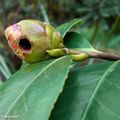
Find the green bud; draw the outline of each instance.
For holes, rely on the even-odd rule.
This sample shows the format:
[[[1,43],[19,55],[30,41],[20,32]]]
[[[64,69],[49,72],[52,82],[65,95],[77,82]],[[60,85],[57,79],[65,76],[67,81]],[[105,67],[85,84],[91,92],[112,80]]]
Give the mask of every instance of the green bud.
[[[64,47],[63,42],[63,40],[59,32],[58,32],[51,26],[46,23],[41,22],[36,20],[23,20],[19,22],[13,25],[12,25],[5,30],[5,34],[9,44],[11,48],[12,48],[16,55],[25,61],[29,63],[34,63],[39,62],[44,60],[49,59],[51,58],[46,51],[47,50],[55,49],[58,48],[62,48]]]
[[[88,54],[84,53],[81,53],[77,55],[71,55],[73,59],[73,61],[76,61],[77,62],[85,60],[90,57]]]
[[[65,53],[65,49],[63,47],[62,49],[58,49],[46,50],[47,53],[52,57],[60,57],[66,55]]]

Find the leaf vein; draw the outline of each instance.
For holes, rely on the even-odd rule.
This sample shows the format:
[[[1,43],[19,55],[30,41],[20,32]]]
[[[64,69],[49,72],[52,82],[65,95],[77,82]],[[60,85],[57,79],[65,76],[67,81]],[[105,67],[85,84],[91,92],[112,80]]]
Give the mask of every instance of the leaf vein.
[[[120,61],[116,61],[118,62],[113,63],[106,71],[101,78],[97,84],[91,96],[85,109],[81,118],[81,120],[85,120],[85,119],[87,115],[87,113],[90,107],[91,106],[95,96],[99,88],[104,81],[106,76],[110,74],[114,69]]]
[[[21,93],[15,100],[8,110],[4,116],[2,120],[3,120],[7,119],[4,117],[7,116],[7,115],[13,107],[24,93],[27,89],[35,80],[36,78],[37,80],[37,77],[41,74],[53,64],[63,58],[62,56],[61,58],[59,58],[55,60],[45,67],[42,71],[37,74],[29,84],[25,87]]]

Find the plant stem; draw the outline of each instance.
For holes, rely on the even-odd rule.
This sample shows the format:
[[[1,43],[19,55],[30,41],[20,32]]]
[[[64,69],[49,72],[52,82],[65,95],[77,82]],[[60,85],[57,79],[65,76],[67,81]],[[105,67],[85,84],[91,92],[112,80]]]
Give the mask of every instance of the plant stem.
[[[107,60],[112,61],[120,60],[120,55],[112,53],[108,53],[97,51],[90,52],[86,51],[85,52],[83,51],[70,50],[69,48],[69,55],[72,55],[77,54],[75,55],[85,54],[89,56],[91,58],[98,58]]]
[[[120,55],[112,53],[107,53],[101,52],[97,51],[99,52],[90,52],[89,55],[93,58],[98,58],[107,60],[112,61],[120,60]]]
[[[112,53],[106,53],[95,50],[93,51],[84,51],[72,49],[64,48],[59,48],[61,49],[57,49],[47,50],[47,53],[52,57],[58,57],[66,55],[70,55],[73,59],[75,61],[79,61],[84,60],[88,58],[98,58],[107,60],[112,61],[120,60],[120,55]]]

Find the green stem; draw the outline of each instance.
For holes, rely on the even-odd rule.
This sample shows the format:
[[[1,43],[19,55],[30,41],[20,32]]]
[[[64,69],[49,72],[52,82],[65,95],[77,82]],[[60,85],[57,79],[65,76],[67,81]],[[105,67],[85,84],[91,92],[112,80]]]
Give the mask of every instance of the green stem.
[[[88,58],[98,58],[107,60],[112,61],[120,60],[120,55],[112,53],[106,53],[102,52],[95,50],[97,51],[88,52],[90,51],[83,51],[71,49],[65,48],[62,48],[58,49],[54,49],[45,51],[52,57],[58,57],[66,55],[70,55],[73,59],[75,61],[80,61],[84,60]]]

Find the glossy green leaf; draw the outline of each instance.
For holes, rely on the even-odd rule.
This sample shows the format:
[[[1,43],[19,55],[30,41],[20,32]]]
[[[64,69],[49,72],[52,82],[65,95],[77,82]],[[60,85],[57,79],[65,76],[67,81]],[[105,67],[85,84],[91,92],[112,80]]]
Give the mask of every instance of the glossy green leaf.
[[[115,51],[120,52],[120,35],[116,35],[111,37],[111,41],[109,42],[108,47],[114,49],[112,50],[117,50]]]
[[[64,89],[58,100],[54,109],[51,115],[51,119],[49,120],[120,120],[120,73],[119,75],[120,67],[120,61],[116,61],[118,62],[111,62],[99,64],[90,65],[85,67],[80,68],[70,73],[70,74],[67,81],[66,82]]]
[[[64,38],[64,45],[68,48],[77,49],[87,51],[91,51],[95,50],[90,44],[85,37],[78,33],[74,32],[68,32]]]
[[[57,29],[61,34],[63,38],[64,38],[64,37],[69,30],[76,25],[81,24],[83,21],[81,19],[77,18],[73,20],[64,24],[60,25]]]
[[[0,120],[5,120],[7,115],[8,116],[14,116],[18,117],[15,119],[20,120],[48,120],[48,118],[56,100],[63,88],[64,83],[68,73],[71,61],[72,60],[68,57],[62,57],[57,59],[43,62],[26,66],[26,67],[21,68],[21,70],[16,73],[12,76],[10,78],[0,89],[0,116]]]

